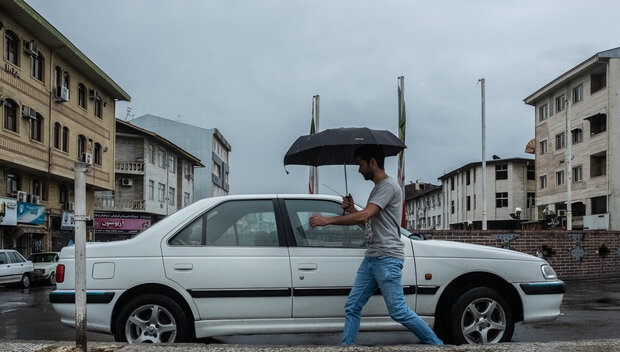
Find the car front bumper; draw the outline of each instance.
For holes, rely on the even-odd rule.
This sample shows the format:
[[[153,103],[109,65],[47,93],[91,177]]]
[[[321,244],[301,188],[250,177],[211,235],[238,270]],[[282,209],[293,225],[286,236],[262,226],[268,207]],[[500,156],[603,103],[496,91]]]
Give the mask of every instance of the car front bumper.
[[[560,308],[566,288],[565,283],[560,280],[555,281],[534,283],[524,283],[518,285],[523,303],[524,310],[523,315],[523,323],[534,323],[554,320],[561,315]]]

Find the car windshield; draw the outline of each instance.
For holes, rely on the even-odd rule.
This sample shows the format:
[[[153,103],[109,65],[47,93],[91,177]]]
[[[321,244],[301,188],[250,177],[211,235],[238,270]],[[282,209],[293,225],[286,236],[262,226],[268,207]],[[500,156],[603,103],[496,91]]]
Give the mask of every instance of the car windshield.
[[[54,253],[50,253],[46,254],[35,254],[31,255],[28,259],[34,263],[47,262],[55,262],[57,257],[58,256]]]

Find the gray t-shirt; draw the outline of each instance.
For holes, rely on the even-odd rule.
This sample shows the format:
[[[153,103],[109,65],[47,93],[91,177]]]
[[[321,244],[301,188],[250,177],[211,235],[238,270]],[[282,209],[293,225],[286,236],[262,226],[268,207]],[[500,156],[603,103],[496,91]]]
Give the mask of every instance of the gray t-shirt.
[[[401,189],[396,180],[391,177],[387,177],[378,184],[374,186],[369,196],[368,203],[373,203],[380,207],[381,211],[367,222],[365,230],[366,236],[367,247],[366,255],[370,257],[389,256],[404,259],[404,244],[400,239],[400,226],[402,211],[402,194]]]

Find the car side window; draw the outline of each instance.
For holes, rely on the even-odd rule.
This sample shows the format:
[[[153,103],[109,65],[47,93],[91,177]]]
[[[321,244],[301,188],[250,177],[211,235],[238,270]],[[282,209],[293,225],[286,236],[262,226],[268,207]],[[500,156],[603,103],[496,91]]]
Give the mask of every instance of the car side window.
[[[8,255],[11,263],[19,263],[24,261],[24,259],[22,258],[14,252],[7,252]]]
[[[223,203],[210,210],[177,233],[170,241],[170,245],[195,245],[218,246],[278,246],[279,242],[274,209],[272,200],[236,200]]]
[[[344,248],[360,248],[365,247],[365,235],[362,226],[358,225],[341,226],[333,225],[312,228],[309,224],[309,219],[313,214],[317,214],[328,217],[342,215],[343,211],[340,203],[334,201],[320,200],[286,200],[285,203],[292,227],[297,246],[302,247],[321,247]]]
[[[8,264],[8,258],[7,258],[5,253],[0,253],[0,264]]]

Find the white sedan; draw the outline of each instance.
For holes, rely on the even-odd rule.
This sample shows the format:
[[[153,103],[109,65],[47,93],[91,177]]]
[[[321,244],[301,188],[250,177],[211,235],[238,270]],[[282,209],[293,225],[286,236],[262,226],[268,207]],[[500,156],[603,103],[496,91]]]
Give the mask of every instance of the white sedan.
[[[342,214],[339,197],[300,195],[253,195],[217,197],[201,200],[164,219],[135,237],[124,241],[87,244],[87,329],[112,334],[118,342],[180,342],[215,336],[246,334],[339,332],[343,329],[344,304],[365,251],[363,230],[357,226],[330,226],[312,229],[307,221],[312,214],[331,216]],[[403,233],[401,239],[406,244],[402,286],[409,304],[449,344],[510,342],[516,322],[530,323],[554,320],[559,314],[565,286],[545,260],[515,251],[455,242],[410,238]],[[51,302],[65,324],[75,327],[75,264],[74,247],[64,247],[61,252],[57,273],[57,289],[50,294]],[[390,318],[378,292],[364,308],[360,331],[382,331],[399,330],[403,327]]]
[[[33,281],[44,281],[51,285],[55,285],[55,272],[57,264],[59,257],[58,253],[54,252],[43,252],[39,253],[35,253],[30,255],[28,259],[33,263],[34,269],[34,274]]]
[[[33,263],[22,256],[18,251],[9,249],[2,249],[0,252],[0,284],[20,284],[24,288],[29,288],[31,284],[34,273]]]

